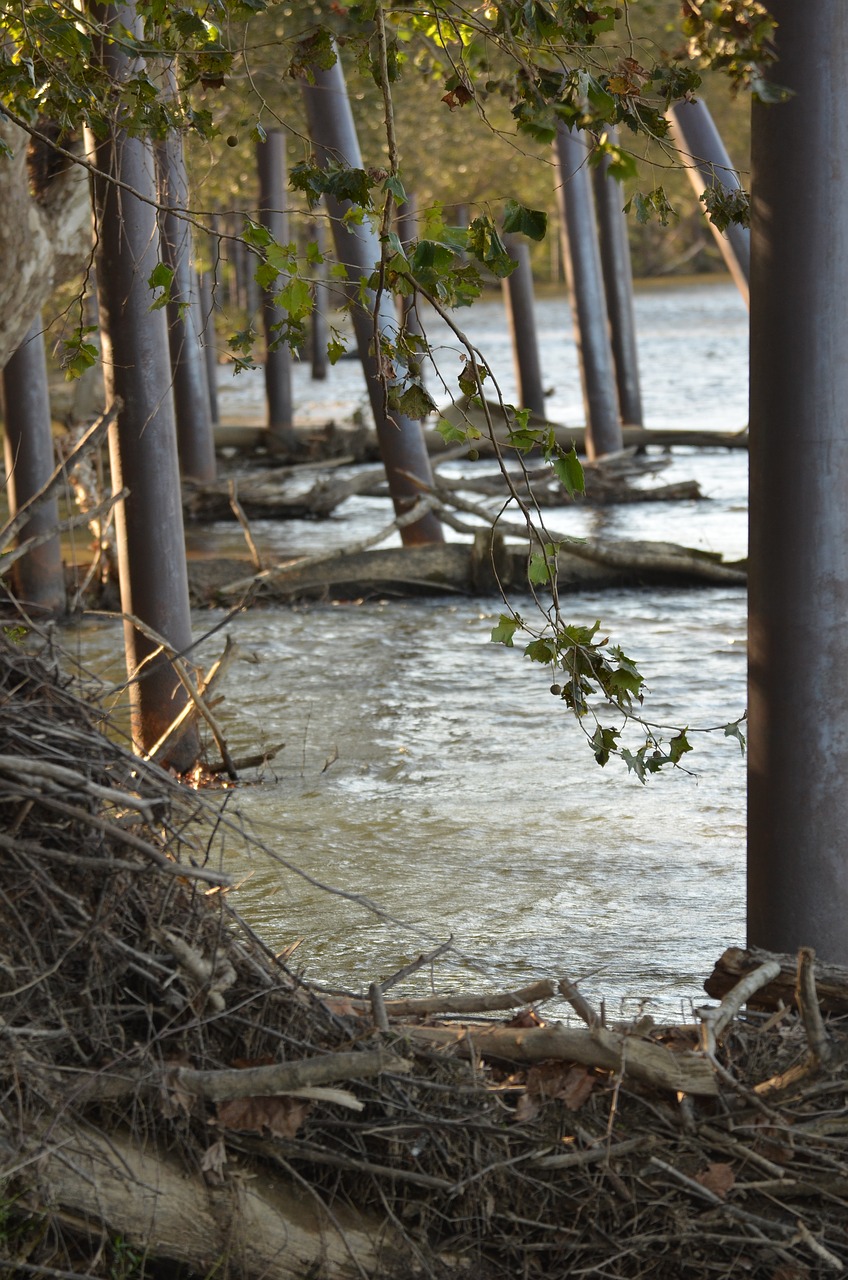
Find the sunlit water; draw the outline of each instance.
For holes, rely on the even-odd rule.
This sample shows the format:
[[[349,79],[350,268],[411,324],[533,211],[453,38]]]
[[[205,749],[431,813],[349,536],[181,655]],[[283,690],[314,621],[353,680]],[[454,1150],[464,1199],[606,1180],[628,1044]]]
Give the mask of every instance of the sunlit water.
[[[641,785],[618,762],[599,769],[579,727],[549,691],[549,673],[488,640],[500,600],[437,600],[256,610],[233,621],[232,636],[258,660],[237,666],[221,710],[234,756],[283,740],[287,747],[260,780],[233,800],[265,843],[318,880],[374,900],[391,920],[318,889],[264,857],[234,858],[230,870],[246,877],[235,901],[275,949],[303,937],[297,959],[312,978],[360,989],[451,934],[456,950],[439,961],[435,981],[439,989],[503,988],[562,973],[582,979],[588,996],[631,1011],[643,998],[651,1009],[674,1013],[700,997],[700,984],[724,946],[744,938],[744,762],[734,739],[692,732],[691,766]],[[567,613],[581,623],[595,620],[640,663],[652,690],[645,709],[651,719],[678,726],[722,726],[745,709],[745,599],[741,589],[588,592],[566,598]],[[646,426],[740,429],[747,413],[747,315],[732,285],[712,285],[640,291],[637,306]],[[678,451],[663,480],[697,478],[708,497],[702,501],[546,513],[549,526],[573,533],[674,540],[740,557],[746,549],[746,454]],[[538,308],[541,346],[553,420],[582,422],[579,382],[566,303],[548,299]],[[278,525],[257,521],[254,530],[267,549],[307,551],[342,544],[388,522],[384,502],[350,500],[331,522]],[[365,395],[356,366],[344,362],[323,387],[296,370],[296,394],[307,418],[343,417]],[[501,308],[490,302],[458,317],[493,365],[508,399],[513,397],[511,354]],[[222,391],[222,412],[248,412],[261,404],[261,381],[244,375]],[[437,341],[444,371],[459,368],[444,332]],[[93,661],[111,638],[91,631],[85,641]],[[220,646],[220,634],[200,651],[211,662]],[[205,613],[196,618],[199,635],[218,618]]]

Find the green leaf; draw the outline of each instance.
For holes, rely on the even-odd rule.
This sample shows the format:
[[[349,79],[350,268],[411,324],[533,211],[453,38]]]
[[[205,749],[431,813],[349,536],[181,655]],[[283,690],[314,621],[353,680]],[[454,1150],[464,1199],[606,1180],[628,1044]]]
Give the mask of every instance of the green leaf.
[[[530,583],[534,585],[539,585],[547,583],[550,579],[550,570],[547,558],[544,554],[538,552],[531,555],[528,566],[528,578]]]
[[[743,716],[741,719],[730,723],[724,726],[724,736],[736,738],[739,743],[741,754],[744,755],[746,742],[746,738],[741,728],[744,718]]]
[[[535,241],[543,240],[547,231],[547,214],[542,211],[531,209],[512,200],[508,200],[505,206],[503,227],[506,233],[520,233]]]
[[[620,735],[620,731],[608,727],[604,727],[599,724],[590,740],[590,744],[593,749],[596,761],[601,767],[605,766],[611,755],[617,748],[617,740]]]
[[[297,322],[303,319],[312,312],[314,304],[310,286],[306,281],[298,277],[293,277],[276,296],[276,300],[282,308],[288,312],[293,322]]]
[[[552,638],[538,638],[525,645],[525,655],[533,661],[543,665],[549,665],[555,662],[557,658],[556,641]]]
[[[433,399],[421,384],[413,382],[398,399],[398,409],[410,419],[422,419],[438,408]]]
[[[513,647],[513,638],[516,631],[524,624],[518,615],[501,614],[497,626],[491,630],[491,642],[502,644],[508,647]]]
[[[445,419],[441,419],[437,424],[436,429],[447,444],[457,443],[464,444],[470,440],[481,438],[481,431],[469,424],[463,427],[452,423]]]
[[[384,191],[392,193],[399,204],[407,203],[408,198],[406,191],[399,177],[395,175],[391,175],[384,181]]]
[[[330,364],[334,366],[345,353],[347,349],[344,343],[336,339],[331,339],[327,345],[327,354]]]
[[[686,736],[686,730],[681,730],[676,736],[669,741],[668,748],[668,757],[672,764],[678,764],[682,756],[693,749]]]
[[[152,290],[161,289],[162,293],[153,300],[150,307],[151,311],[161,309],[167,305],[170,300],[171,290],[174,277],[174,269],[161,262],[155,266],[148,279],[148,284]]]
[[[483,215],[474,219],[468,229],[467,243],[468,251],[500,278],[510,275],[517,265],[516,261],[511,258],[501,237],[490,217]]]
[[[571,499],[577,494],[585,493],[585,477],[583,469],[573,445],[570,450],[553,459],[552,465],[554,472]]]

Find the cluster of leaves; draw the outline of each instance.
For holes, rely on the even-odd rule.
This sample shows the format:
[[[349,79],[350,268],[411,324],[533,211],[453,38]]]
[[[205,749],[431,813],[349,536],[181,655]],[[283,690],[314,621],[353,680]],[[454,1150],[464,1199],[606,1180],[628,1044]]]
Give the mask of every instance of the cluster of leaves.
[[[778,102],[786,99],[787,91],[768,80],[767,73],[776,60],[774,37],[777,24],[761,0],[683,0],[683,32],[687,39],[687,54],[695,66],[720,70],[726,74],[734,87],[750,89],[755,96],[766,102]]]
[[[567,624],[558,618],[549,630],[530,639],[524,646],[525,657],[548,668],[553,676],[550,693],[562,700],[581,722],[589,719],[591,728],[583,728],[598,764],[604,767],[615,754],[642,783],[665,766],[679,766],[683,757],[692,750],[689,728],[678,728],[665,738],[656,727],[646,723],[639,712],[645,694],[645,680],[634,661],[617,645],[611,645],[608,637],[600,634],[600,621],[590,626]],[[516,634],[530,629],[519,613],[502,613],[490,636],[493,642],[514,648]],[[556,546],[546,546],[542,555],[531,556],[530,571],[532,580],[535,560],[537,580],[555,571]],[[726,737],[734,737],[744,752],[743,717],[721,727]],[[636,725],[645,735],[639,746],[627,747],[621,740],[627,725]],[[601,723],[597,708],[620,713],[618,725]]]

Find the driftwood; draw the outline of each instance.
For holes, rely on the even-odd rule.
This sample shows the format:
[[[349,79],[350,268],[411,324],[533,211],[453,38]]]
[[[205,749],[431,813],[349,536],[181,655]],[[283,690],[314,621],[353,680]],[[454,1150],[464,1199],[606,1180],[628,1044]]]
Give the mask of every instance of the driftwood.
[[[399,1266],[403,1240],[382,1217],[337,1205],[330,1212],[296,1185],[279,1179],[258,1181],[238,1160],[226,1155],[227,1178],[188,1171],[183,1161],[126,1133],[111,1131],[107,1138],[88,1127],[51,1126],[42,1138],[33,1138],[25,1149],[26,1157],[38,1160],[41,1193],[58,1221],[78,1230],[83,1223],[108,1224],[108,1230],[134,1249],[183,1263],[197,1276],[214,1274],[226,1258],[230,1274],[246,1277],[274,1276],[284,1280],[303,1280],[306,1275],[316,1274],[341,1280]],[[101,1226],[90,1229],[94,1242],[103,1234]],[[42,1274],[57,1274],[47,1267]]]
[[[750,1002],[752,1007],[762,1009],[776,1009],[782,1005],[797,1007],[796,989],[798,968],[797,957],[784,954],[775,954],[754,948],[747,950],[733,946],[726,950],[716,963],[713,972],[703,985],[707,993],[714,998],[721,998],[746,975],[770,960],[779,964],[779,973],[768,984],[753,995]],[[824,963],[816,959],[814,964],[815,987],[819,1006],[823,1013],[841,1016],[848,1014],[848,968]]]
[[[455,1048],[462,1056],[524,1065],[553,1060],[576,1063],[609,1071],[660,1089],[706,1097],[716,1096],[719,1091],[715,1073],[708,1059],[695,1053],[676,1050],[646,1039],[600,1027],[586,1029],[554,1024],[550,1026],[525,1028],[471,1026],[431,1027],[411,1027],[404,1030],[410,1044]]]
[[[184,483],[183,503],[186,520],[197,521],[240,519],[326,519],[351,496],[362,495],[389,498],[383,465],[363,468],[355,475],[334,474],[340,463],[337,459],[324,468],[296,466],[257,471],[205,485],[190,480]],[[590,506],[701,499],[703,495],[696,480],[638,487],[631,482],[657,473],[669,464],[666,456],[639,457],[634,448],[584,465],[585,493],[573,500],[550,468],[534,468],[524,472],[512,469],[513,481],[519,491],[541,507],[569,506],[576,501]],[[439,477],[438,488],[446,494],[457,491],[503,498],[508,494],[507,482],[501,471],[458,478]],[[306,488],[305,479],[313,480]]]
[[[748,429],[735,432],[676,429],[650,430],[625,425],[622,432],[624,446],[637,448],[654,447],[664,448],[687,447],[702,449],[748,449]],[[329,431],[317,432],[309,427],[298,431],[304,452],[311,449],[314,457],[345,455],[357,462],[377,462],[380,457],[376,431],[353,427],[335,427],[332,423]],[[216,448],[243,452],[270,448],[270,437],[266,426],[253,422],[231,422],[214,428]],[[461,402],[456,406],[447,406],[440,415],[455,425],[471,425],[485,434],[479,439],[471,440],[463,454],[473,447],[481,456],[492,456],[495,450],[486,435],[487,425],[483,411],[468,408]],[[579,453],[585,452],[585,430],[580,427],[554,426],[558,443],[566,450],[573,445]],[[423,431],[427,448],[434,458],[456,447],[446,442],[433,426]],[[497,436],[505,443],[506,433],[503,416],[498,406],[492,406]],[[530,427],[549,425],[543,419],[531,414]]]
[[[483,530],[475,543],[447,543],[421,547],[383,549],[300,558],[269,567],[260,574],[252,574],[246,562],[226,559],[189,562],[189,578],[194,602],[231,601],[252,591],[267,602],[314,598],[350,599],[372,594],[454,594],[529,593],[526,547],[510,545],[496,538],[492,554],[490,533]],[[562,546],[557,557],[557,585],[560,592],[606,587],[671,585],[691,586],[723,584],[744,586],[746,577],[743,565],[722,563],[721,557],[669,543],[586,540]]]
[[[748,449],[747,428],[737,433],[681,430],[663,430],[653,431],[638,427],[625,426],[622,430],[622,440],[625,447],[643,448],[651,445],[663,447],[684,446],[703,448]],[[488,437],[490,420],[500,444],[506,443],[509,428],[514,427],[514,417],[510,414],[505,415],[499,404],[487,401],[487,410],[473,406],[466,396],[440,410],[440,417],[460,428],[471,427],[482,433],[480,438],[469,442],[482,456],[493,452],[493,447]],[[585,429],[551,423],[538,415],[531,413],[528,425],[533,429],[553,426],[558,444],[567,449],[574,446],[579,453],[585,452]],[[446,447],[438,432],[426,432],[431,441],[430,450],[436,454]]]

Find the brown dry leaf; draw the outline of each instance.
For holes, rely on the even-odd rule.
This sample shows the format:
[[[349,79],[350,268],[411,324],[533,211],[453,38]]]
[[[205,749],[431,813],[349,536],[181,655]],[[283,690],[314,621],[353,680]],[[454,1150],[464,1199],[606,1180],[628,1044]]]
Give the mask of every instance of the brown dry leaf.
[[[180,1084],[178,1078],[179,1068],[190,1066],[190,1061],[187,1055],[181,1054],[172,1057],[167,1061],[160,1088],[162,1112],[168,1118],[174,1118],[181,1114],[190,1115],[196,1100],[195,1096],[186,1091]]]
[[[757,1126],[757,1135],[753,1144],[753,1149],[774,1163],[784,1165],[790,1163],[794,1157],[793,1140],[791,1133],[786,1129],[769,1124],[766,1119],[763,1123],[755,1122]]]
[[[594,1087],[596,1078],[589,1069],[583,1066],[562,1064],[555,1062],[548,1062],[532,1068],[528,1073],[527,1082],[528,1091],[536,1097],[562,1100],[569,1110],[576,1111],[587,1101]]]
[[[259,1096],[227,1100],[217,1103],[217,1124],[224,1129],[262,1133],[267,1130],[271,1136],[293,1139],[312,1108],[312,1102],[284,1096]]]
[[[544,1026],[544,1022],[532,1007],[528,1007],[518,1012],[508,1021],[504,1025],[510,1028],[532,1028]]]
[[[782,1264],[773,1273],[769,1280],[809,1280],[810,1274],[810,1270],[804,1265]]]
[[[538,1100],[527,1093],[523,1093],[519,1098],[514,1111],[514,1119],[516,1123],[528,1123],[536,1118],[540,1109]]]
[[[208,1182],[223,1182],[223,1167],[227,1161],[226,1149],[223,1139],[219,1139],[209,1147],[208,1147],[201,1161],[201,1170],[208,1175]]]
[[[732,1166],[726,1163],[717,1162],[708,1164],[705,1170],[695,1176],[695,1181],[716,1195],[723,1200],[735,1183],[735,1174]]]
[[[346,997],[324,997],[321,1002],[328,1011],[333,1014],[340,1017],[354,1016],[355,1017],[362,1017],[363,1013],[362,1009],[357,1009],[350,998]]]
[[[265,1055],[254,1059],[242,1058],[233,1059],[229,1064],[232,1068],[239,1069],[250,1069],[262,1066],[273,1065],[276,1060],[272,1055]]]

